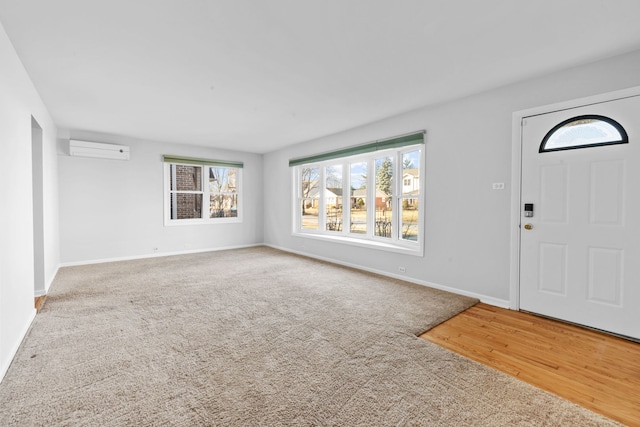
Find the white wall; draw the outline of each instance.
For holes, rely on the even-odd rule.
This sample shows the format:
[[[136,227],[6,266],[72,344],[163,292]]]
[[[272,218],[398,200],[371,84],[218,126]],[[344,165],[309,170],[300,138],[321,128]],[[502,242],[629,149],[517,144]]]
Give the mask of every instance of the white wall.
[[[226,248],[263,243],[262,155],[214,149],[188,145],[163,143],[120,138],[112,136],[84,133],[73,133],[73,139],[128,145],[131,149],[130,161],[126,161],[73,157],[68,156],[68,132],[60,132],[59,155],[61,255],[63,264],[72,264]],[[243,192],[244,210],[242,223],[164,227],[163,210],[163,154],[244,162],[243,177]]]
[[[43,168],[41,176],[44,180],[43,222],[44,248],[44,280],[47,287],[55,276],[60,260],[59,253],[56,137],[57,129],[23,67],[4,30],[0,24],[0,106],[0,183],[0,272],[0,379],[3,377],[35,313],[34,304],[34,267],[33,220],[31,134],[33,116],[43,129]]]
[[[264,169],[269,178],[264,181],[264,191],[272,196],[265,203],[265,243],[278,247],[394,275],[399,275],[399,265],[406,268],[405,278],[479,296],[487,302],[507,306],[509,301],[510,221],[512,112],[520,110],[640,85],[640,50],[632,53],[501,88],[442,105],[425,108],[324,138],[296,145],[264,155]],[[424,257],[410,256],[292,236],[291,173],[287,165],[289,159],[393,136],[426,128],[426,244]],[[493,182],[506,182],[506,189],[502,191],[491,190]]]

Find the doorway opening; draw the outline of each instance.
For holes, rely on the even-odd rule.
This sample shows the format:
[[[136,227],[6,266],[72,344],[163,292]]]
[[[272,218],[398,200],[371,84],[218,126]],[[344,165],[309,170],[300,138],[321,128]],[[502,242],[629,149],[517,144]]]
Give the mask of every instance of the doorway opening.
[[[33,246],[34,254],[33,258],[34,266],[34,297],[43,296],[46,292],[45,285],[44,224],[44,205],[43,140],[43,131],[41,127],[35,119],[31,116],[31,135],[32,157],[32,184],[33,218]]]

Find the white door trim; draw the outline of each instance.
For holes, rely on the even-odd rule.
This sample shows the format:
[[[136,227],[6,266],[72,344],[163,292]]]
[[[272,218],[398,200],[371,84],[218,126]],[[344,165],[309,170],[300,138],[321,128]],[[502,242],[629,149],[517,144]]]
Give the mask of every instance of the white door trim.
[[[559,111],[604,102],[640,95],[640,86],[630,88],[548,105],[517,111],[512,114],[512,147],[511,196],[510,273],[509,308],[513,310],[519,310],[520,272],[520,224],[522,203],[521,198],[522,133],[521,124],[523,119],[527,117]]]

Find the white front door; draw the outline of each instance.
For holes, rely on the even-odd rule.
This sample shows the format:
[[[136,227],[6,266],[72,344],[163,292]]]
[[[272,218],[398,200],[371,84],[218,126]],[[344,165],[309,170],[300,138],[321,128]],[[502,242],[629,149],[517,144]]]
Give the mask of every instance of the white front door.
[[[522,135],[520,309],[627,336],[640,339],[640,95],[581,107],[523,118]],[[628,135],[628,143],[606,145],[600,141],[616,140],[617,136],[606,135],[599,141],[597,133],[605,134],[618,123]],[[554,128],[558,128],[546,145],[547,151],[541,150],[542,141]],[[532,216],[528,216],[526,208],[532,208]],[[613,120],[613,124],[604,120],[602,116]]]

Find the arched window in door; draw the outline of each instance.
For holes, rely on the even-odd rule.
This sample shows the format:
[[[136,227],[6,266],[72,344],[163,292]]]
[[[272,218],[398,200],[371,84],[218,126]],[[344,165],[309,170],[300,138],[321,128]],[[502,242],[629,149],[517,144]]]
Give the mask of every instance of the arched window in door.
[[[596,115],[583,115],[568,119],[560,123],[550,130],[543,139],[539,149],[539,153],[563,150],[576,149],[606,145],[623,144],[628,143],[628,136],[625,130],[619,123],[612,119],[604,116]]]

